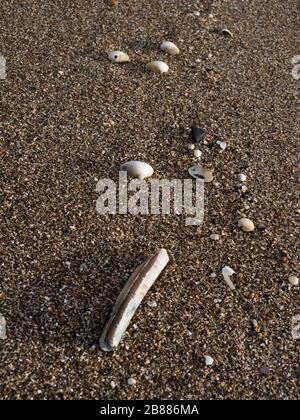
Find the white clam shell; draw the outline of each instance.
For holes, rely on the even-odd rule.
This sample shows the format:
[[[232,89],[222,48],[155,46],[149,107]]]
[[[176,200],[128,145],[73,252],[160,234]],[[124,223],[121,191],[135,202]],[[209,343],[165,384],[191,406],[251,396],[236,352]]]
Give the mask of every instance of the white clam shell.
[[[289,283],[293,286],[298,286],[299,284],[299,278],[295,276],[290,276],[289,279]]]
[[[179,48],[172,42],[168,41],[164,41],[160,46],[161,50],[171,55],[178,55],[180,52]]]
[[[169,71],[169,67],[165,62],[159,61],[152,61],[154,62],[150,62],[147,66],[148,70],[152,71],[153,72],[161,74],[166,73]]]
[[[210,356],[206,356],[204,357],[205,365],[208,367],[213,366],[214,362],[214,359]]]
[[[122,165],[120,169],[127,172],[129,176],[143,180],[152,176],[154,172],[154,169],[148,164],[144,162],[138,161],[131,161]]]
[[[125,53],[121,51],[111,51],[108,56],[110,60],[116,63],[122,63],[129,62],[130,60],[129,56]]]
[[[255,226],[253,222],[249,219],[247,218],[243,218],[239,220],[238,225],[244,232],[251,232],[255,230]]]

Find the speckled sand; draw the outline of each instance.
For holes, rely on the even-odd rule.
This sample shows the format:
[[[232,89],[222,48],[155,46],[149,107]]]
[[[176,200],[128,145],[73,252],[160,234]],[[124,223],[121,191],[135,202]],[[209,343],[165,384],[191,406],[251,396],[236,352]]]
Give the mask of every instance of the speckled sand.
[[[299,275],[299,126],[299,105],[300,83],[292,78],[292,57],[300,54],[299,38],[300,12],[296,0],[220,0],[216,1],[168,0],[121,1],[113,8],[107,0],[39,1],[2,0],[0,6],[0,51],[7,59],[7,79],[0,82],[1,106],[0,135],[0,212],[1,216],[0,311],[7,321],[7,340],[0,340],[0,399],[131,399],[162,398],[166,399],[299,398],[300,342],[292,339],[291,317],[300,313],[299,287],[292,288],[288,280],[290,275]],[[205,164],[215,170],[215,184],[206,185],[206,212],[204,226],[186,228],[182,217],[98,216],[95,210],[97,179],[109,177],[116,179],[118,165],[133,158],[145,160],[155,167],[155,177],[184,179],[195,160],[187,148],[191,124],[206,128],[208,144],[220,140],[227,141],[228,149],[220,155],[220,147],[200,146]],[[134,268],[157,247],[167,247],[172,261],[139,310],[118,351],[112,355],[99,352],[98,340],[116,298]],[[170,64],[170,72],[163,77],[146,71],[146,63],[157,58]],[[255,222],[256,231],[246,235],[236,227],[245,203],[251,208],[243,214]],[[113,64],[106,58],[108,49],[121,49],[130,55],[131,62],[124,65]],[[176,42],[182,53],[175,57],[166,55],[158,49],[164,38]],[[219,272],[227,264],[238,274],[233,278],[237,291],[231,292]],[[247,175],[248,193],[242,195],[237,177],[241,172]],[[230,28],[235,38],[225,37],[213,29]],[[213,367],[205,367],[204,358],[207,354],[214,359]],[[221,234],[220,242],[210,240],[211,233]],[[127,378],[136,378],[136,386],[128,387]],[[212,272],[218,272],[217,279],[209,278]],[[149,307],[148,302],[157,302],[157,307]]]

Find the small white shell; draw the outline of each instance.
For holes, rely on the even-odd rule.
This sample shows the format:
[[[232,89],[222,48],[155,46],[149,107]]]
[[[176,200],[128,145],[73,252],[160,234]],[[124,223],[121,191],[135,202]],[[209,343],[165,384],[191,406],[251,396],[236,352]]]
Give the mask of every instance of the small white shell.
[[[226,36],[228,36],[232,38],[233,38],[233,33],[227,28],[223,28],[222,30],[222,34]]]
[[[121,171],[127,171],[128,175],[134,178],[139,178],[137,179],[143,180],[152,176],[154,172],[153,168],[148,164],[144,162],[138,161],[131,161],[126,163],[121,166]]]
[[[289,279],[289,283],[293,286],[298,286],[299,284],[299,278],[295,276],[290,276]]]
[[[204,361],[205,361],[205,365],[208,367],[212,366],[214,363],[214,359],[210,356],[205,356]]]
[[[202,157],[202,152],[200,150],[196,149],[195,151],[194,149],[194,157],[197,158],[197,159]]]
[[[150,62],[147,66],[148,70],[152,71],[153,72],[161,74],[166,73],[169,71],[169,66],[165,63],[161,61],[152,61],[154,62]]]
[[[3,315],[0,314],[0,338],[1,340],[5,340],[7,338],[6,333],[6,320]]]
[[[172,42],[168,41],[164,41],[161,45],[161,50],[171,55],[178,55],[180,52],[179,48]]]
[[[121,51],[113,51],[108,54],[109,60],[110,60],[116,63],[122,63],[129,62],[130,60],[129,56],[125,53]]]
[[[238,175],[238,177],[239,181],[244,182],[246,182],[247,178],[247,176],[246,175],[241,173],[241,174]]]
[[[243,218],[239,220],[238,225],[244,232],[251,232],[255,230],[255,226],[253,222],[249,219],[245,218]]]
[[[211,234],[210,239],[214,241],[219,241],[220,239],[220,235],[218,234]]]
[[[217,141],[217,144],[224,152],[227,148],[227,143],[226,143],[222,141]]]

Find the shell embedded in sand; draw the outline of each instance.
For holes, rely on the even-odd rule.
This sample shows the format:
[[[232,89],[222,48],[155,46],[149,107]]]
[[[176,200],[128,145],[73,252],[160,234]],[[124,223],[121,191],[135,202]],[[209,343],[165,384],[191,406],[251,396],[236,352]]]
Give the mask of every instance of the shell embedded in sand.
[[[125,53],[121,51],[111,51],[108,56],[110,60],[116,63],[122,63],[129,62],[130,60],[129,56]]]
[[[138,161],[131,161],[122,165],[120,169],[127,172],[129,176],[143,180],[152,176],[154,172],[153,168],[148,164],[144,162]]]
[[[232,38],[233,38],[233,33],[227,28],[223,28],[222,30],[222,34],[226,36],[228,36]]]
[[[222,273],[225,281],[231,290],[234,291],[236,288],[231,279],[231,275],[232,277],[235,273],[235,272],[231,267],[227,266],[226,266],[222,269]]]
[[[239,220],[238,225],[244,232],[251,232],[255,230],[255,226],[253,222],[249,219],[245,218],[243,218]]]
[[[169,261],[169,257],[167,251],[164,249],[160,249],[152,256],[147,259],[143,264],[139,266],[129,279],[118,298],[112,312],[110,319],[105,327],[100,339],[100,346],[103,351],[112,352],[117,348],[135,313],[144,298],[154,283],[166,267]]]
[[[179,48],[172,42],[168,41],[164,41],[161,45],[161,50],[171,55],[178,55],[180,52]]]
[[[214,177],[213,176],[213,171],[210,170],[200,166],[196,165],[189,169],[189,173],[193,178],[197,179],[204,180],[205,183],[209,183],[213,181]]]
[[[169,71],[169,66],[165,63],[161,61],[152,61],[154,62],[150,62],[147,66],[148,70],[152,71],[153,72],[161,74],[166,73]]]

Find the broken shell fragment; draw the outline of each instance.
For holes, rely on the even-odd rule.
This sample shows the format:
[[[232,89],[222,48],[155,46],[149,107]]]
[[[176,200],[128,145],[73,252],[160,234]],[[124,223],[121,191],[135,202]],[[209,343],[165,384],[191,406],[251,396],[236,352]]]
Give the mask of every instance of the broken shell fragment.
[[[131,161],[122,165],[120,169],[127,172],[129,176],[143,180],[152,176],[154,172],[153,168],[148,164],[144,162],[138,161]]]
[[[232,38],[233,38],[233,33],[227,28],[223,28],[221,32],[222,32],[223,35],[228,36]]]
[[[193,178],[197,179],[204,180],[205,183],[209,183],[213,181],[213,171],[210,170],[200,166],[196,165],[189,169],[189,173]]]
[[[169,71],[169,66],[165,63],[161,61],[152,61],[154,62],[150,62],[147,66],[148,70],[152,71],[153,72],[161,74],[166,73]]]
[[[102,335],[100,339],[100,347],[103,351],[112,352],[117,348],[135,313],[146,295],[154,283],[168,264],[169,258],[167,251],[165,249],[161,249],[152,256],[147,259],[143,264],[139,266],[129,279],[118,298],[112,312],[110,319],[105,327]]]
[[[168,41],[164,41],[161,45],[161,50],[171,55],[178,55],[180,52],[179,48],[172,42]]]
[[[241,173],[241,174],[238,175],[238,177],[239,181],[244,182],[248,181],[247,180],[247,176],[246,175]]]
[[[217,141],[217,145],[223,150],[221,151],[225,151],[227,148],[227,143],[222,141]]]
[[[130,61],[129,56],[125,53],[121,51],[111,51],[108,56],[110,60],[116,63],[123,63],[128,62]]]
[[[225,266],[222,271],[223,276],[225,281],[233,292],[236,288],[232,281],[230,277],[234,275],[235,274],[234,270],[230,267],[229,266]]]
[[[244,232],[251,232],[255,230],[255,226],[253,222],[249,219],[245,218],[243,218],[239,220],[238,225]]]

